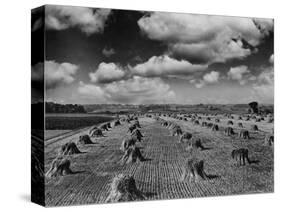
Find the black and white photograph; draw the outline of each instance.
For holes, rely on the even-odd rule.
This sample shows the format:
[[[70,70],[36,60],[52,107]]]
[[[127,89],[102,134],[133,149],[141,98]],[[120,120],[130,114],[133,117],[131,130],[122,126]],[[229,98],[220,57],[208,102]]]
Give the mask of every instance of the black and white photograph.
[[[154,11],[131,10],[57,5],[46,5],[31,10],[31,164],[31,201],[47,207],[92,204],[193,198],[266,193],[274,193],[274,18],[230,16]]]

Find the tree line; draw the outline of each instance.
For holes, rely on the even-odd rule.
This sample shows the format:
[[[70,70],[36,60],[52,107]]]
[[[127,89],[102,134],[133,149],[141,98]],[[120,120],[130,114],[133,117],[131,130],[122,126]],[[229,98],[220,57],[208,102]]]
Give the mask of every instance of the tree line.
[[[86,113],[86,111],[82,105],[74,104],[61,104],[50,102],[46,102],[45,107],[45,112],[48,113]]]

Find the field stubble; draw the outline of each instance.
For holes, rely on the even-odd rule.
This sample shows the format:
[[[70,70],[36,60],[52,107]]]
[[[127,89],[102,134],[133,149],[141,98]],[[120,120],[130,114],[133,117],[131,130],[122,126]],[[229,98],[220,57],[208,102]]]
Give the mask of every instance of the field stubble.
[[[148,199],[167,199],[224,195],[264,192],[273,192],[273,150],[269,147],[262,146],[265,132],[249,132],[252,137],[249,141],[242,141],[238,139],[237,135],[230,137],[224,135],[221,128],[219,132],[213,132],[209,129],[199,126],[194,126],[191,122],[177,120],[170,118],[166,118],[180,125],[185,131],[192,132],[194,135],[199,136],[203,139],[203,145],[208,148],[203,151],[198,151],[196,157],[204,160],[204,165],[206,173],[214,176],[210,179],[198,182],[182,181],[180,180],[183,173],[183,167],[186,166],[186,160],[190,157],[190,153],[185,149],[185,144],[178,143],[178,137],[172,136],[169,130],[160,125],[160,123],[150,118],[140,118],[141,131],[144,135],[144,141],[138,144],[147,161],[124,165],[119,162],[123,154],[119,147],[128,130],[128,124],[124,123],[120,126],[115,127],[109,131],[105,133],[105,137],[93,139],[94,144],[88,145],[77,145],[83,153],[75,155],[69,157],[72,162],[71,167],[75,174],[64,176],[57,179],[50,179],[46,181],[46,205],[60,205],[98,203],[104,203],[110,192],[110,183],[113,177],[120,173],[127,174],[134,176],[138,188],[145,193]],[[71,141],[77,141],[80,134],[86,133],[83,130],[78,133],[46,144],[45,160],[45,171],[49,168],[52,160],[56,157],[57,151],[62,144]],[[250,158],[258,160],[258,163],[242,167],[235,166],[230,156],[231,150],[235,147],[241,146],[246,147],[250,150]],[[226,120],[222,120],[220,126],[225,126]],[[265,129],[269,131],[269,126]],[[243,124],[247,127],[247,123]]]

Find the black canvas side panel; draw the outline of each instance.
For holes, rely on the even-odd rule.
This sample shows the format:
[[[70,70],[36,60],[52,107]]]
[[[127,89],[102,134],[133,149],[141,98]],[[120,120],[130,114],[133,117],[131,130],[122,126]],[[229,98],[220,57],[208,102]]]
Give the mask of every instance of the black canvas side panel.
[[[45,40],[44,31],[44,7],[40,7],[32,10],[31,15],[31,71],[31,155],[31,201],[41,205],[45,205],[44,173],[44,44]]]

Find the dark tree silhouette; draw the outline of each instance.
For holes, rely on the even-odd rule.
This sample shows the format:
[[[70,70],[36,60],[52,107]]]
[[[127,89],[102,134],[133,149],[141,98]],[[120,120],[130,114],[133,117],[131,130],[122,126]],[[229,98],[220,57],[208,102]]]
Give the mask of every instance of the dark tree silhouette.
[[[252,113],[256,113],[257,114],[259,112],[258,107],[258,102],[251,102],[247,105],[249,105],[251,112]]]

